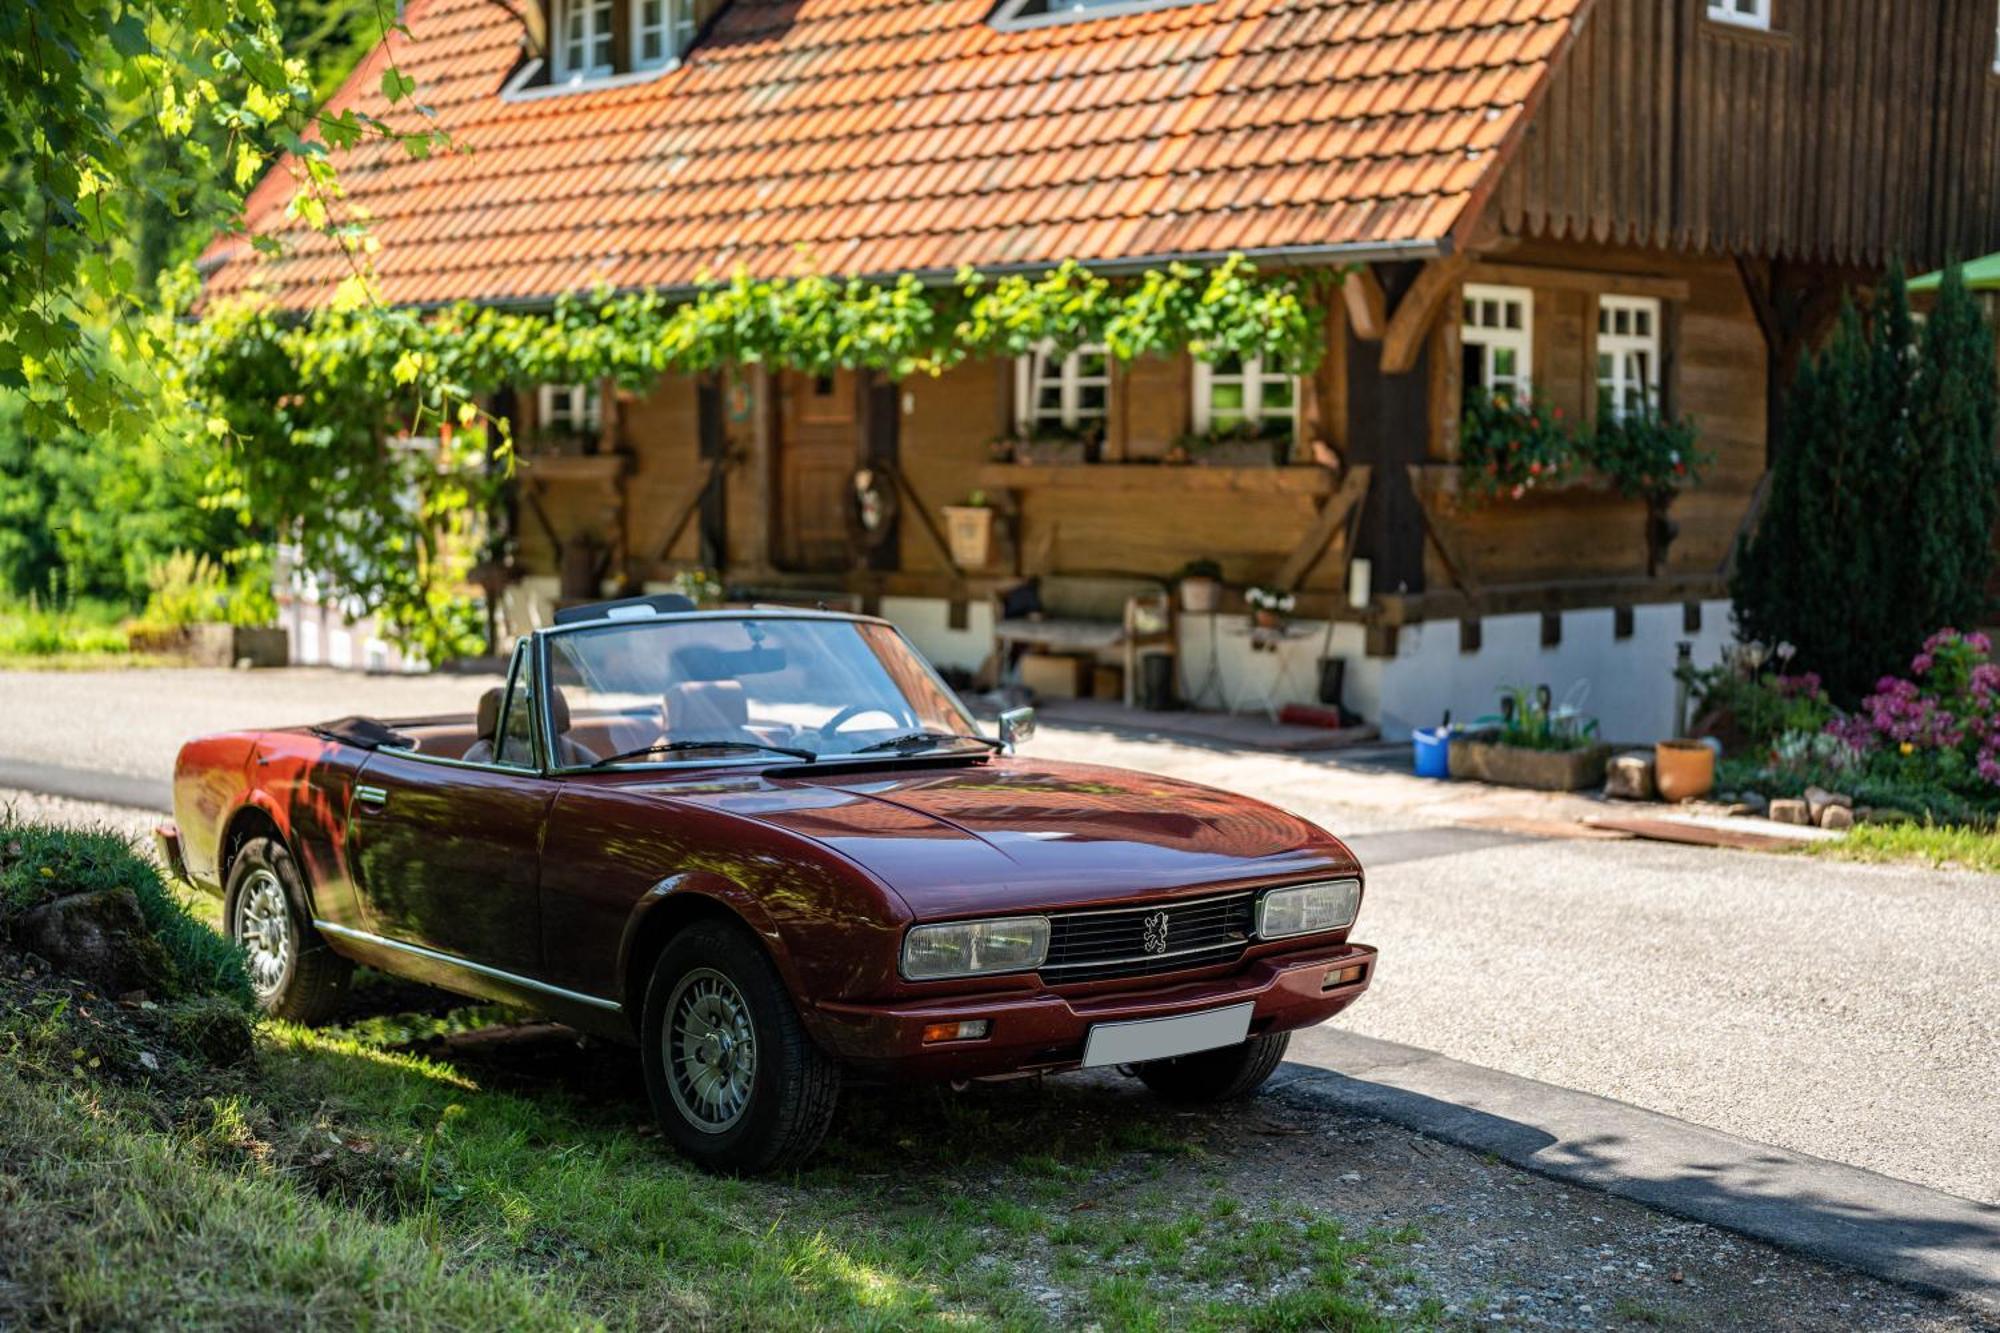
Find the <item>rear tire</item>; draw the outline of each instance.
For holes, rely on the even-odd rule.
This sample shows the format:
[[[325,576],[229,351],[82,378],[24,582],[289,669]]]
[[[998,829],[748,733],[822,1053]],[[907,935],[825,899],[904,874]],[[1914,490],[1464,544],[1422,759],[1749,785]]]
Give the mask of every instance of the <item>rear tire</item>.
[[[259,837],[246,842],[232,861],[225,900],[225,921],[230,938],[244,948],[254,994],[261,1009],[275,1017],[310,1026],[333,1018],[346,994],[355,965],[333,952],[312,925],[304,906],[307,900],[302,876],[288,850],[276,839]]]
[[[1186,1105],[1214,1104],[1249,1096],[1269,1078],[1283,1059],[1289,1044],[1289,1031],[1255,1037],[1237,1045],[1134,1066],[1132,1072],[1163,1100]]]
[[[675,934],[657,959],[646,991],[640,1042],[648,1091],[661,1129],[682,1153],[704,1168],[720,1172],[752,1174],[796,1167],[817,1148],[832,1121],[840,1086],[840,1068],[806,1033],[787,989],[759,943],[745,929],[725,921],[705,919]]]

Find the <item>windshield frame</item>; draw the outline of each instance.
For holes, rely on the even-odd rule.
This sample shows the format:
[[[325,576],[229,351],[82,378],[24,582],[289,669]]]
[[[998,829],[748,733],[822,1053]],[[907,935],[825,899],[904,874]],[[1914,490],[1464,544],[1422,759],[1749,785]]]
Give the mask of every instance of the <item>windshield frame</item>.
[[[533,632],[536,673],[540,680],[553,681],[550,642],[557,637],[629,629],[644,625],[712,621],[740,622],[757,620],[818,621],[882,626],[894,634],[943,697],[953,706],[967,732],[984,736],[975,717],[932,664],[894,623],[880,617],[850,613],[787,608],[763,608],[748,610],[718,610],[605,618],[542,628]],[[549,758],[543,772],[558,776],[754,766],[811,769],[814,764],[888,764],[946,757],[946,752],[928,749],[902,753],[829,753],[812,762],[777,753],[749,750],[720,752],[709,757],[636,760],[610,765],[558,766],[554,757],[560,754],[553,726],[552,688],[538,692],[534,700],[543,754]],[[981,745],[975,754],[970,740],[958,741],[968,758],[990,756],[992,747]]]

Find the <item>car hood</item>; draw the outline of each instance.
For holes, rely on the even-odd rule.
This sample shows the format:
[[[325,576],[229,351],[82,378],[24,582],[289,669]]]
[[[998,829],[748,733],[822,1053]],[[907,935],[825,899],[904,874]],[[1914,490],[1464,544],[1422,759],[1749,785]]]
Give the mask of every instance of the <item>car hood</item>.
[[[1249,798],[1192,783],[1124,770],[1085,765],[999,758],[941,767],[854,770],[828,775],[795,774],[734,790],[678,791],[671,797],[814,839],[864,867],[897,892],[917,916],[937,916],[1111,903],[1144,896],[1358,871],[1358,865],[1344,844],[1304,820]]]

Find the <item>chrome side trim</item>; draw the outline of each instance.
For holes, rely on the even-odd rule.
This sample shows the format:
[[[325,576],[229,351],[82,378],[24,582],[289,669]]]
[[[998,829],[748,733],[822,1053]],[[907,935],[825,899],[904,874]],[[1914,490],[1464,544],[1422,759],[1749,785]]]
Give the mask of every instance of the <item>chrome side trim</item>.
[[[555,998],[612,1012],[622,1012],[624,1006],[619,1002],[573,991],[424,947],[314,918],[313,926],[323,933],[395,950],[466,970],[496,980],[548,995]]]

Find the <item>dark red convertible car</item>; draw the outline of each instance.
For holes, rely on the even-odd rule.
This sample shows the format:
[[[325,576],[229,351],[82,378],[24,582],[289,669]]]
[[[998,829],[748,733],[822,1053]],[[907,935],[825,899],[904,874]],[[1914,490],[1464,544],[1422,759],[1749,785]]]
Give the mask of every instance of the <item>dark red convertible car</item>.
[[[782,609],[697,612],[681,598],[653,597],[572,608],[516,646],[505,687],[489,690],[471,717],[363,719],[199,738],[182,748],[175,777],[175,823],[160,830],[168,863],[224,899],[229,932],[245,946],[257,992],[272,1013],[309,1024],[332,1015],[357,962],[464,994],[521,1004],[581,1029],[637,1043],[661,1126],[687,1155],[720,1169],[757,1170],[799,1162],[823,1137],[844,1075],[969,1081],[1094,1066],[1123,1066],[1164,1097],[1202,1102],[1247,1094],[1275,1069],[1292,1031],[1337,1014],[1370,984],[1376,951],[1347,940],[1362,896],[1361,867],[1340,840],[1276,808],[1214,789],[1121,770],[1016,757],[1033,713],[1004,715],[998,740],[983,736],[961,702],[891,624],[865,616]]]

